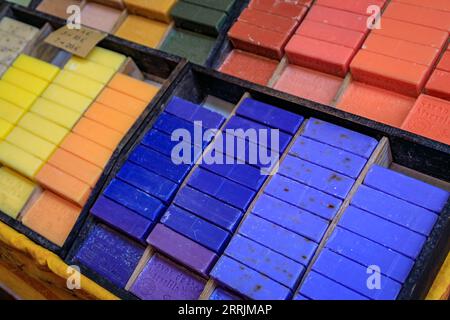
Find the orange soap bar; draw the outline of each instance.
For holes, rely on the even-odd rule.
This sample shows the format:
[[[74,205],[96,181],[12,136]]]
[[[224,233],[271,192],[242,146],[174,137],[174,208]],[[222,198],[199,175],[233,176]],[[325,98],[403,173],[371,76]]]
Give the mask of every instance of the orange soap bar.
[[[59,246],[63,246],[66,240],[74,226],[81,212],[81,208],[70,202],[49,191],[44,191],[28,210],[22,220],[22,223],[26,226],[49,240]]]
[[[425,92],[430,95],[444,99],[450,100],[450,72],[446,71],[439,70],[435,70],[427,83],[425,88]]]
[[[443,71],[447,71],[450,72],[450,51],[445,51],[443,55],[436,68]]]
[[[375,87],[365,84],[357,82],[352,82],[346,89],[337,105],[338,109],[352,113],[357,115],[395,127],[400,127],[406,117],[414,104],[415,99],[411,97],[399,94],[395,92]]]
[[[112,153],[109,149],[103,147],[88,139],[78,135],[74,133],[70,133],[65,139],[60,146],[62,148],[67,151],[72,153],[93,164],[103,169],[106,165],[109,160]]]
[[[128,95],[109,88],[105,88],[99,96],[96,101],[103,104],[116,110],[127,114],[132,117],[136,118],[140,116],[143,111],[149,103],[132,97]]]
[[[352,75],[355,80],[378,86],[389,90],[393,90],[404,94],[417,97],[423,89],[429,73],[428,67],[382,55],[364,50],[360,50],[353,60],[350,66]]]
[[[450,102],[445,100],[422,94],[417,100],[414,106],[402,126],[402,129],[442,142],[450,146]]]
[[[87,184],[92,188],[94,187],[102,173],[102,170],[98,167],[63,149],[59,148],[52,156],[48,161],[48,163],[62,171],[82,181]]]
[[[438,10],[442,10],[445,11],[450,12],[450,2],[447,0],[393,0],[393,2],[398,2],[412,5],[424,7],[431,8]]]
[[[367,10],[369,6],[375,5],[381,8],[383,8],[386,1],[384,0],[316,0],[315,5],[318,5],[332,8],[347,11],[370,16],[371,12],[368,13]]]
[[[155,86],[134,78],[121,73],[117,73],[109,83],[108,87],[115,90],[128,95],[145,102],[150,102],[159,90],[159,88]]]
[[[368,32],[367,23],[367,16],[337,9],[314,5],[310,10],[307,15],[305,19],[319,22],[349,29],[365,33]]]
[[[49,164],[45,164],[36,176],[36,181],[46,188],[51,190],[65,198],[81,206],[84,206],[90,194],[91,188],[87,184],[76,178],[56,168]]]
[[[298,35],[294,35],[285,48],[286,54],[290,63],[314,69],[323,72],[339,76],[345,76],[348,71],[350,63],[355,53],[354,49],[331,43],[302,36]]]
[[[72,130],[73,132],[90,140],[112,151],[114,151],[124,135],[119,132],[107,127],[97,122],[87,118],[83,117]]]
[[[101,104],[96,102],[88,109],[84,116],[111,129],[113,129],[125,135],[135,122],[135,118],[129,116],[110,107]]]

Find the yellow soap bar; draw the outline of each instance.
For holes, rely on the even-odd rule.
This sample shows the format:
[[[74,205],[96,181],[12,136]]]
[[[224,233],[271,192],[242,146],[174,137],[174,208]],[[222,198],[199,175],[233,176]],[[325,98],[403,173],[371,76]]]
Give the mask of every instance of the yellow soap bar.
[[[0,167],[0,210],[15,219],[16,219],[19,214],[31,196],[35,188],[35,184],[34,183],[11,170],[6,167]]]
[[[9,167],[17,171],[27,177],[33,178],[40,169],[43,166],[44,162],[38,158],[11,144],[3,140],[0,144],[0,162]]]
[[[115,70],[109,67],[104,66],[94,62],[76,57],[72,57],[67,63],[64,68],[66,70],[72,71],[79,74],[102,83],[105,84],[110,80],[115,73]]]
[[[27,111],[5,100],[1,99],[0,100],[0,118],[1,118],[15,125],[18,121]]]
[[[86,58],[88,60],[99,64],[113,69],[117,71],[119,69],[126,59],[126,56],[100,47],[95,47],[89,54]]]
[[[4,74],[2,78],[3,80],[15,85],[32,93],[38,96],[42,94],[47,87],[49,83],[46,81],[40,78],[28,73],[14,67],[10,67]]]
[[[130,12],[151,18],[167,22],[171,21],[170,13],[172,8],[178,0],[124,0],[125,5]]]
[[[11,131],[13,129],[14,125],[8,122],[7,121],[0,118],[0,140],[5,138]]]
[[[44,98],[38,98],[29,111],[38,115],[59,125],[70,130],[74,126],[81,116],[80,114],[70,109],[59,104],[53,102]]]
[[[39,31],[39,29],[35,27],[19,21],[12,19],[8,17],[4,17],[0,22],[0,30],[12,35],[22,38],[28,41],[32,39]]]
[[[54,65],[30,56],[22,54],[14,61],[13,66],[24,71],[34,75],[43,79],[49,82],[53,81],[57,74],[59,73],[60,69]]]
[[[93,80],[68,70],[62,70],[59,74],[55,79],[53,83],[61,86],[67,89],[74,91],[87,97],[93,99],[97,96],[104,87],[103,83]]]
[[[35,156],[42,160],[46,161],[56,149],[55,145],[27,131],[19,127],[15,127],[11,132],[6,138],[5,141],[6,141]]]
[[[22,109],[28,110],[37,98],[37,96],[30,92],[9,83],[3,80],[0,80],[0,99],[2,99],[12,103],[19,107],[24,108]]]
[[[121,38],[152,48],[156,48],[159,44],[167,32],[169,25],[165,23],[149,19],[135,15],[128,15],[124,22],[122,24],[117,31],[115,35]]]
[[[22,128],[36,135],[37,136],[50,142],[53,144],[58,145],[62,141],[69,131],[68,129],[58,125],[37,115],[33,113],[29,112],[23,116],[17,125]]]
[[[88,108],[92,101],[92,99],[88,98],[73,91],[60,86],[55,84],[50,84],[50,86],[46,89],[42,95],[42,97],[64,106],[78,113],[82,113]]]

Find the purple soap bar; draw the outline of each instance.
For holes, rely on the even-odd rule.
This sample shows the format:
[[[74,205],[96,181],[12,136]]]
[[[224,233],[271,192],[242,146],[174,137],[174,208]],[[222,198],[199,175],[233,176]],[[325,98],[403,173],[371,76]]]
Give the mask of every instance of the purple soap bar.
[[[205,281],[177,265],[157,254],[149,260],[137,278],[130,291],[138,297],[144,300],[197,300],[200,296],[204,289]]]
[[[358,189],[351,202],[352,205],[368,212],[372,213],[385,219],[403,226],[409,229],[427,236],[429,235],[438,217],[434,212],[433,212],[405,201],[368,187],[363,185],[358,188]]]
[[[328,278],[323,276],[316,272],[312,271],[306,276],[299,293],[313,300],[369,300],[369,299],[346,287]]]
[[[230,235],[228,232],[172,204],[161,219],[161,223],[165,224],[166,226],[215,252],[222,252],[224,247],[228,242]]]
[[[292,179],[342,199],[345,199],[353,185],[355,180],[331,170],[330,170],[293,156],[287,155],[281,164],[279,169],[279,173]]]
[[[97,224],[90,230],[86,239],[75,256],[75,261],[94,271],[101,276],[107,279],[114,284],[123,288],[129,280],[144,252],[144,248],[136,243],[104,226]]]
[[[324,121],[314,118],[310,118],[306,124],[302,135],[304,136],[356,154],[365,158],[369,158],[378,144],[377,140],[373,138],[348,129]]]
[[[352,206],[351,206],[346,209],[338,224],[344,228],[387,247],[403,254],[415,260],[420,252],[426,239],[424,236],[398,225],[381,218]]]
[[[236,113],[241,116],[261,123],[268,126],[279,129],[288,133],[294,135],[300,127],[304,119],[302,116],[290,112],[276,107],[247,97],[240,105],[237,110]]]
[[[90,213],[107,224],[123,232],[127,235],[139,241],[144,242],[145,238],[152,226],[153,222],[130,210],[122,206],[115,202],[108,199],[103,196],[100,196],[90,211]]]
[[[177,233],[161,224],[157,224],[148,237],[147,242],[158,250],[164,253],[168,256],[188,267],[204,275],[207,275],[211,267],[217,259],[217,255],[213,252],[207,249],[193,241]]]
[[[231,232],[235,230],[243,215],[243,212],[212,197],[195,189],[185,186],[178,193],[174,201],[176,205],[210,222]]]
[[[370,169],[364,181],[364,184],[392,195],[435,212],[440,213],[449,199],[450,193],[439,188],[397,172],[374,164]]]
[[[317,244],[295,233],[256,216],[257,215],[250,214],[245,220],[239,229],[239,234],[240,234],[261,244],[293,260],[305,265],[310,261],[317,247]]]
[[[289,289],[256,271],[226,256],[222,256],[217,263],[211,272],[211,276],[219,282],[232,289],[244,296],[256,300],[285,300],[289,298],[291,294]]]
[[[261,195],[253,209],[252,213],[258,215],[258,216],[312,240],[319,244],[328,227],[328,221],[281,200],[277,199],[266,194]]]
[[[193,173],[188,181],[188,185],[200,191],[210,195],[218,199],[243,211],[247,209],[254,197],[256,193],[254,190],[248,188],[201,168],[197,168]]]
[[[182,99],[178,97],[173,97],[166,107],[165,112],[169,113],[183,119],[191,122],[198,121],[202,121],[202,126],[209,129],[211,128],[216,129],[220,128],[225,119],[219,113],[211,111],[207,109],[193,103],[189,101]]]
[[[337,227],[333,232],[326,244],[326,247],[333,251],[350,259],[360,263],[367,267],[371,265],[375,265],[379,266],[383,274],[401,283],[405,281],[414,264],[414,261],[394,251],[347,230]]]
[[[401,288],[400,284],[392,280],[381,274],[379,275],[380,279],[380,288],[373,288],[368,286],[368,277],[373,274],[373,271],[361,265],[335,253],[327,249],[323,249],[313,266],[313,270],[371,299],[378,300],[395,300]]]
[[[220,300],[224,301],[241,300],[240,298],[236,296],[221,288],[216,288],[213,292],[209,298],[209,300]]]
[[[296,284],[298,280],[302,275],[306,268],[300,264],[257,243],[240,235],[236,235],[231,241],[225,251],[226,255],[255,270],[282,284],[291,289],[295,289]]]
[[[289,153],[304,160],[308,161],[337,172],[348,176],[356,179],[366,164],[366,159],[349,152],[336,148],[326,144],[303,137],[299,137],[294,143]]]
[[[330,221],[337,213],[342,203],[341,200],[325,193],[297,182],[293,180],[277,174],[271,179],[264,192],[276,198],[280,199],[298,207],[313,213]]]

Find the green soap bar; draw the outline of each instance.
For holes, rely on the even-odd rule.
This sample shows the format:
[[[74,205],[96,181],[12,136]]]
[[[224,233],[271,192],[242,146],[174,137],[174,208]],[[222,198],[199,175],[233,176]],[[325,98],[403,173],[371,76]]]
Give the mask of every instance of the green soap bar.
[[[205,63],[215,44],[216,40],[215,38],[180,29],[173,29],[169,34],[160,49],[163,51],[186,58],[192,62],[202,65]]]
[[[24,6],[28,7],[27,6],[31,3],[31,0],[7,0],[8,2],[18,4]]]
[[[171,13],[177,27],[208,35],[217,36],[222,30],[225,24],[227,17],[226,13],[224,12],[185,2],[179,1],[174,7]]]
[[[230,12],[236,0],[185,0],[183,1],[202,6],[209,8],[214,9],[228,13]]]

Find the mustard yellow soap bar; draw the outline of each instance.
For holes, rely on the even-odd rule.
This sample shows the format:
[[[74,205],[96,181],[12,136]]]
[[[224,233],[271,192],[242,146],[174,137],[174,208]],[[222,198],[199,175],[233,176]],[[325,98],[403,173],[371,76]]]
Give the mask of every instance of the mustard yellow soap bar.
[[[21,108],[28,110],[37,98],[36,95],[26,90],[22,89],[3,80],[0,80],[0,99],[2,99],[12,103]]]
[[[171,18],[170,13],[177,0],[123,0],[128,10],[132,13],[155,19],[166,22],[170,22]]]
[[[89,98],[94,99],[101,91],[104,87],[104,84],[100,82],[91,79],[68,70],[62,70],[55,79],[53,83],[76,92]]]
[[[37,115],[33,113],[29,112],[23,116],[16,126],[18,126],[32,133],[37,136],[50,142],[57,145],[62,141],[69,131],[68,129],[58,125]]]
[[[64,68],[66,70],[72,71],[81,75],[100,82],[106,84],[112,77],[115,73],[115,70],[109,67],[106,67],[97,63],[90,61],[86,59],[82,59],[78,57],[72,57],[67,63]]]
[[[89,54],[86,58],[88,60],[99,64],[113,69],[117,71],[122,65],[126,61],[126,56],[100,47],[95,47]]]
[[[29,178],[33,178],[44,164],[44,162],[38,158],[11,144],[3,140],[0,144],[0,162],[9,167]]]
[[[8,122],[7,121],[0,118],[0,140],[4,139],[11,131],[13,129],[14,125]]]
[[[56,124],[61,126],[70,130],[74,126],[81,116],[80,113],[74,111],[70,109],[59,104],[53,102],[44,98],[38,98],[29,111],[55,123]]]
[[[6,138],[5,141],[6,141],[46,162],[47,160],[55,150],[57,146],[19,127],[15,127],[11,132]]]
[[[50,84],[50,86],[46,89],[42,95],[42,97],[64,106],[78,113],[82,113],[88,108],[92,101],[92,99],[60,86],[55,84]]]
[[[116,36],[127,40],[133,42],[152,48],[156,48],[162,40],[164,36],[167,32],[169,25],[165,23],[135,15],[128,15],[127,17],[115,34]]]
[[[47,87],[49,83],[46,81],[40,78],[28,73],[14,67],[10,67],[3,75],[2,79],[6,81],[30,92],[38,96],[42,94]]]
[[[0,22],[0,30],[5,32],[8,34],[13,35],[19,37],[28,41],[32,39],[39,31],[39,29],[35,27],[19,21],[12,19],[8,17],[4,17]]]
[[[27,111],[9,102],[2,99],[0,99],[0,118],[1,118],[15,125],[18,121],[24,114]]]
[[[22,54],[14,61],[13,66],[24,71],[50,82],[56,77],[60,70],[59,68],[54,65],[30,56]]]
[[[31,196],[35,188],[35,184],[32,182],[6,167],[0,167],[0,211],[1,211],[13,218],[16,219]]]

